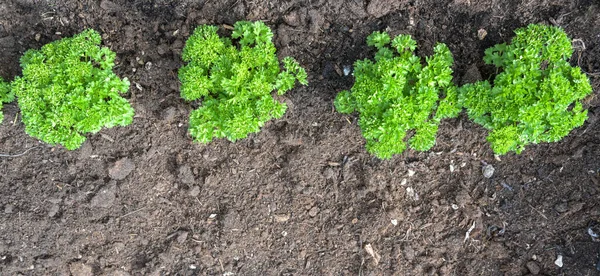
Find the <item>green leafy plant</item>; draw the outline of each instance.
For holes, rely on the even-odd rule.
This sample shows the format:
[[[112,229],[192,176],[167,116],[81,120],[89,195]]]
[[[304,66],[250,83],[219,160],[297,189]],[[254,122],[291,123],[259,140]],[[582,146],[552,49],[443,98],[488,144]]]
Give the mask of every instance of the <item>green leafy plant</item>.
[[[60,144],[70,150],[78,148],[85,140],[84,134],[97,132],[103,127],[125,126],[132,122],[134,111],[127,100],[119,96],[128,90],[129,82],[126,78],[122,80],[112,72],[116,54],[106,47],[100,47],[101,37],[96,31],[90,29],[70,38],[65,38],[45,45],[39,50],[28,50],[20,59],[23,75],[14,79],[11,87],[18,99],[26,132],[30,135],[51,144]]]
[[[350,113],[357,111],[360,115],[358,123],[367,142],[366,147],[368,151],[383,159],[391,158],[395,154],[401,154],[406,149],[406,137],[411,148],[420,151],[425,151],[433,147],[440,121],[445,118],[456,117],[461,110],[457,103],[457,90],[452,81],[452,71],[453,57],[446,44],[437,44],[434,48],[434,54],[426,59],[426,65],[421,65],[421,59],[413,53],[417,47],[416,42],[410,35],[399,35],[392,40],[386,32],[373,32],[367,39],[367,45],[376,47],[375,61],[367,59],[356,61],[354,67],[355,82],[350,91],[341,91],[335,99],[335,108],[342,113]]]
[[[8,103],[13,101],[14,99],[14,93],[11,91],[9,83],[5,82],[3,78],[1,76],[0,78],[0,124],[3,120],[3,116],[4,117],[2,112],[3,103]]]
[[[465,107],[470,119],[491,131],[487,138],[495,154],[503,154],[512,151],[519,153],[529,144],[559,141],[573,129],[583,124],[587,117],[587,110],[583,109],[580,100],[590,94],[592,90],[589,80],[581,71],[579,67],[572,67],[568,61],[572,54],[571,42],[564,31],[558,27],[539,25],[530,25],[515,31],[516,35],[509,44],[499,44],[486,50],[484,59],[485,63],[495,65],[501,72],[494,78],[493,85],[486,81],[482,81],[461,87],[459,93],[459,103]]]
[[[192,137],[199,142],[207,143],[216,138],[226,138],[231,141],[245,138],[250,133],[258,132],[265,122],[273,118],[281,118],[287,107],[284,103],[280,103],[273,98],[271,94],[276,89],[278,96],[293,88],[297,79],[302,84],[307,85],[307,76],[305,71],[292,57],[286,57],[282,61],[285,70],[281,71],[279,62],[275,54],[276,49],[272,41],[273,33],[262,21],[253,22],[241,21],[234,24],[232,39],[238,39],[239,48],[228,38],[217,35],[217,26],[203,25],[198,27],[186,42],[182,57],[187,64],[178,71],[181,82],[181,96],[188,101],[202,99],[200,107],[191,113],[189,130]]]

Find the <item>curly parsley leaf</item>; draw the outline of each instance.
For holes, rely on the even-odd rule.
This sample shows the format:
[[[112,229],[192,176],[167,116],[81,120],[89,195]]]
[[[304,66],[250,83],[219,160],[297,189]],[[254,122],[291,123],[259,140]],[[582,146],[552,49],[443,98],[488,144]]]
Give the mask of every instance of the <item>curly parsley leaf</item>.
[[[284,70],[280,70],[280,63],[276,55],[276,49],[272,41],[273,34],[268,26],[259,21],[255,22],[240,21],[235,24],[231,37],[239,43],[239,48],[229,38],[221,37],[217,34],[218,27],[206,25],[199,26],[186,42],[183,52],[183,60],[188,63],[180,69],[178,74],[181,82],[181,97],[188,101],[202,100],[200,107],[191,113],[189,132],[194,139],[204,144],[218,138],[226,138],[231,141],[245,138],[248,134],[258,132],[265,123],[274,118],[281,118],[288,106],[275,100],[270,94],[274,91],[281,95],[293,88],[296,82],[307,86],[307,73],[292,57],[287,57],[282,60]]]
[[[3,103],[9,103],[13,101],[14,99],[14,93],[11,91],[9,83],[4,81],[4,80],[1,76],[0,79],[0,124],[3,120],[3,116],[4,117],[2,112]]]
[[[487,80],[461,86],[458,97],[459,103],[464,106],[470,119],[491,131],[487,138],[495,154],[505,154],[511,151],[521,153],[527,145],[543,142],[555,142],[561,140],[573,129],[582,125],[587,117],[587,110],[583,109],[580,101],[593,91],[589,80],[578,67],[573,67],[567,62],[572,54],[571,42],[564,31],[557,27],[532,24],[525,28],[517,29],[510,44],[499,44],[486,50],[484,60],[487,64],[491,64],[503,70],[495,78],[492,85]]]
[[[103,127],[125,126],[132,122],[134,111],[127,100],[119,95],[128,91],[129,85],[127,78],[121,79],[112,72],[116,54],[106,47],[100,47],[101,37],[96,31],[89,29],[77,35],[47,44],[39,50],[29,50],[21,57],[22,76],[17,78],[11,83],[11,87],[18,99],[26,132],[30,135],[50,144],[60,144],[70,150],[79,148],[84,141],[86,133],[96,133]]]
[[[384,32],[375,32],[367,38],[368,45],[378,48],[374,61],[368,59],[356,61],[354,65],[355,84],[350,91],[342,91],[337,95],[334,104],[339,113],[351,113],[356,111],[360,114],[359,125],[366,140],[366,150],[383,159],[390,159],[393,155],[402,153],[406,148],[406,139],[411,148],[424,152],[434,146],[439,124],[442,119],[455,117],[462,111],[457,102],[457,90],[452,81],[452,72],[453,56],[445,44],[439,44],[434,47],[434,55],[426,58],[426,65],[421,65],[421,59],[412,52],[416,49],[416,42],[408,35],[400,35],[391,40],[391,49],[389,35]]]

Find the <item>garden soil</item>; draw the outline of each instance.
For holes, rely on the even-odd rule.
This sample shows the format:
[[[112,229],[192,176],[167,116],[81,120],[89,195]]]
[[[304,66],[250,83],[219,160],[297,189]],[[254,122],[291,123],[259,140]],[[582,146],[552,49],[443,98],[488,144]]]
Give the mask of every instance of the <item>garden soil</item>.
[[[591,237],[600,232],[600,99],[600,3],[592,0],[505,0],[408,0],[216,1],[111,0],[3,0],[0,5],[0,75],[9,80],[20,73],[19,58],[25,51],[93,27],[102,34],[104,44],[117,53],[116,73],[132,82],[127,97],[137,112],[132,125],[92,133],[80,149],[72,151],[47,145],[25,134],[17,103],[4,105],[5,118],[0,130],[0,200],[0,275],[599,275],[600,244]],[[336,113],[332,103],[337,92],[352,87],[353,77],[345,74],[355,60],[373,57],[373,50],[366,46],[365,37],[375,30],[386,30],[393,34],[411,34],[419,43],[418,55],[430,55],[436,42],[445,42],[455,56],[454,76],[457,83],[490,78],[495,72],[481,60],[486,47],[511,40],[514,30],[534,22],[562,26],[572,39],[575,51],[570,61],[588,73],[595,93],[584,101],[590,115],[586,123],[560,142],[528,146],[524,153],[495,157],[485,140],[486,131],[463,116],[442,123],[435,147],[429,152],[408,151],[389,160],[381,161],[366,152],[356,116]],[[284,117],[267,123],[261,131],[235,143],[220,139],[205,145],[194,143],[187,132],[189,114],[200,103],[181,100],[177,75],[184,43],[198,24],[217,24],[225,35],[237,20],[264,20],[273,30],[279,57],[294,56],[308,71],[310,86],[297,88],[278,98],[289,106]],[[485,178],[481,170],[494,167],[492,178]]]

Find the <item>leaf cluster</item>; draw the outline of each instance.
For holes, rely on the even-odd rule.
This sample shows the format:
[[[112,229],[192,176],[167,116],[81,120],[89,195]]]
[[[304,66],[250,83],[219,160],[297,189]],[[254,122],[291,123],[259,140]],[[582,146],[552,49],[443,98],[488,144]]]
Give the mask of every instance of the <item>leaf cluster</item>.
[[[197,27],[191,37],[186,41],[182,57],[187,64],[180,69],[178,74],[181,82],[181,97],[189,101],[202,99],[201,106],[192,112],[190,119],[190,134],[197,141],[207,143],[216,138],[226,138],[231,141],[245,138],[250,133],[258,132],[267,120],[282,117],[288,106],[275,100],[271,94],[275,89],[280,96],[294,87],[296,80],[303,85],[307,85],[307,73],[292,57],[287,57],[282,60],[284,70],[281,70],[279,61],[275,53],[276,49],[272,41],[273,34],[268,26],[259,21],[255,22],[240,21],[235,24],[231,37],[239,42],[237,47],[230,38],[218,36],[216,26],[204,25]]]
[[[383,159],[391,158],[395,154],[401,154],[406,148],[405,138],[412,149],[423,151],[430,149],[434,144],[440,121],[445,118],[457,117],[461,110],[457,103],[457,89],[452,81],[452,71],[453,57],[446,44],[436,44],[433,55],[425,58],[426,65],[422,65],[420,58],[414,54],[417,45],[410,35],[399,35],[392,40],[386,32],[375,32],[367,37],[367,44],[378,49],[373,60],[368,59],[356,61],[354,65],[355,82],[350,91],[343,91],[338,94],[335,100],[336,109],[342,113],[351,113],[356,111],[360,114],[359,123],[362,133],[367,141],[366,147],[368,151]]]
[[[1,76],[0,79],[0,124],[3,120],[3,116],[4,117],[2,112],[3,103],[8,103],[13,101],[14,99],[14,92],[13,94],[10,88],[10,84],[4,81],[4,80]]]
[[[12,82],[11,89],[17,96],[26,132],[30,135],[51,144],[60,144],[71,150],[78,148],[85,140],[84,134],[97,132],[103,127],[125,126],[132,122],[134,111],[127,100],[119,95],[128,91],[130,83],[127,79],[121,79],[112,72],[116,54],[106,47],[100,47],[101,37],[96,31],[89,29],[77,35],[46,44],[39,50],[28,50],[20,60],[23,74]]]
[[[495,65],[501,72],[494,78],[493,85],[486,81],[481,81],[461,87],[459,93],[459,103],[465,107],[470,119],[490,130],[487,139],[495,153],[502,154],[512,151],[519,153],[529,144],[559,141],[573,129],[582,125],[587,117],[587,111],[582,108],[581,100],[593,91],[589,81],[578,67],[572,67],[568,61],[572,53],[571,42],[563,30],[557,27],[532,24],[525,28],[517,29],[510,44],[499,44],[486,50],[484,59],[485,63]]]

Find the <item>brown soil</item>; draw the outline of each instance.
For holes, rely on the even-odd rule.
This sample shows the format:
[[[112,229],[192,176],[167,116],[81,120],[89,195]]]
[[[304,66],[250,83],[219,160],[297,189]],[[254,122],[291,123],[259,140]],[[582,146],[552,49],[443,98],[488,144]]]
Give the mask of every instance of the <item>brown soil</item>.
[[[409,151],[386,162],[367,154],[355,117],[335,113],[331,104],[336,93],[352,86],[352,77],[337,73],[345,66],[374,54],[365,44],[366,35],[376,30],[412,34],[420,44],[419,54],[430,54],[435,41],[446,42],[456,57],[455,78],[458,83],[480,70],[485,79],[493,72],[481,61],[485,47],[510,40],[513,30],[531,23],[558,24],[572,37],[586,43],[571,59],[590,75],[596,96],[600,88],[600,3],[592,0],[508,0],[504,1],[434,0],[230,1],[102,0],[5,0],[0,3],[0,76],[11,79],[20,72],[18,59],[24,51],[92,27],[103,34],[104,43],[118,54],[117,74],[132,80],[129,98],[137,112],[132,126],[101,130],[76,151],[46,145],[26,135],[15,103],[4,105],[5,120],[0,126],[0,153],[17,154],[33,149],[18,157],[0,157],[0,275],[476,275],[599,275],[600,243],[594,242],[586,229],[600,220],[600,101],[592,96],[586,103],[590,110],[588,122],[559,143],[531,146],[521,155],[511,154],[495,159],[485,139],[486,131],[462,117],[444,122],[434,150],[423,153]],[[310,86],[295,89],[284,96],[289,108],[284,118],[268,123],[262,131],[236,143],[221,140],[205,145],[193,143],[186,130],[192,105],[179,98],[177,74],[183,42],[198,24],[230,25],[239,20],[264,20],[272,27],[280,56],[293,55],[308,69]],[[484,162],[496,168],[492,179],[482,177]],[[480,28],[488,33],[482,41],[477,37]],[[563,268],[555,264],[558,255],[562,256]]]

